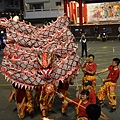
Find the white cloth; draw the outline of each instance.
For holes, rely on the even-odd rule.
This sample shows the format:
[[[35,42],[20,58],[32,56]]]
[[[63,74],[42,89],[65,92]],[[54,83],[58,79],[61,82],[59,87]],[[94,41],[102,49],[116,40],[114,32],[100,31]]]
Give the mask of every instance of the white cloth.
[[[120,33],[120,27],[119,25],[118,30]]]
[[[86,43],[86,39],[82,40],[84,39],[80,39],[80,42]]]

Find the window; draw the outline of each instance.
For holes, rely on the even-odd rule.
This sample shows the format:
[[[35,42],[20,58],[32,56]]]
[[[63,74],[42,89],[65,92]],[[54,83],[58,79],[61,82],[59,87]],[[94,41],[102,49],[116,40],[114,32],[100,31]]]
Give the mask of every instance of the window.
[[[13,0],[10,0],[10,4],[13,5],[14,5],[14,4]]]
[[[61,6],[61,2],[56,2],[56,6]]]
[[[40,4],[30,4],[30,9],[34,9],[32,8],[37,9],[44,9],[44,4],[42,3]]]
[[[15,5],[18,6],[18,1],[15,1]]]

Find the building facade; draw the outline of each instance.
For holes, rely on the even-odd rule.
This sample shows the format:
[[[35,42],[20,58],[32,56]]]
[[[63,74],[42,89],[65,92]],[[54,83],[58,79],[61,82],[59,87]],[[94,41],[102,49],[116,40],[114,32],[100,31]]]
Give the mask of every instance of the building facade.
[[[22,15],[22,7],[21,9],[22,4],[22,0],[0,0],[0,17],[7,17],[9,19],[11,15],[12,17],[16,15],[20,17],[22,17],[23,13]]]
[[[56,19],[58,15],[59,16],[60,16],[64,14],[64,9],[63,0],[24,0],[24,19],[34,23],[35,22],[45,22],[43,23]]]

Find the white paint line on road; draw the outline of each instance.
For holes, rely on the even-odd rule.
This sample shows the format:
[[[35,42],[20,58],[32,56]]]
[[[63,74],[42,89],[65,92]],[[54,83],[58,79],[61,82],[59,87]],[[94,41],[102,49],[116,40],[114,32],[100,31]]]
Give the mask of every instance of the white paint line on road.
[[[97,86],[101,86],[103,84],[99,85],[95,85]],[[83,86],[80,84],[77,85],[79,86]],[[69,85],[72,86],[78,86],[74,85]],[[116,85],[119,87],[120,87],[120,85]]]
[[[91,49],[89,48],[86,50],[89,51]]]
[[[11,86],[11,84],[0,84],[0,86]]]
[[[115,52],[114,46],[113,48],[113,52]]]
[[[10,86],[11,86],[11,84],[0,84],[0,86],[5,86],[3,87]],[[80,84],[77,85],[79,86],[83,86]],[[78,86],[74,85],[69,85],[72,86]],[[120,85],[116,85],[119,87],[120,87]],[[95,85],[98,86],[102,86],[100,85]]]

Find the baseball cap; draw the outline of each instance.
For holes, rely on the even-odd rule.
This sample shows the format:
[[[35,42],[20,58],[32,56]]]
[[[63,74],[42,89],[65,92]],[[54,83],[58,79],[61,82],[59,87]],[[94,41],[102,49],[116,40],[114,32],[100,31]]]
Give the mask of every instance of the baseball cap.
[[[92,82],[88,80],[86,81],[85,81],[84,85],[86,86],[90,85],[91,87],[92,83]]]

